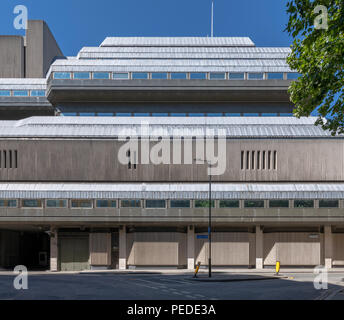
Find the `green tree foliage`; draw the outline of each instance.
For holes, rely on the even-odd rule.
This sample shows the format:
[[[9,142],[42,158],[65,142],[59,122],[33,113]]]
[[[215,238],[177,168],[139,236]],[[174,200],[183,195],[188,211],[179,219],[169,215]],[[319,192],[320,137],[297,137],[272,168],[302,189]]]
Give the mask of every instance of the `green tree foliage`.
[[[290,67],[303,75],[296,81],[292,82],[289,91],[291,96],[291,100],[295,105],[294,113],[296,117],[309,116],[316,108],[319,116],[316,122],[317,125],[321,125],[324,130],[330,130],[333,135],[344,132],[344,94],[343,90],[344,86],[344,0],[324,0],[320,1],[304,0],[293,0],[288,2],[287,7],[287,12],[289,15],[289,19],[286,30],[294,39],[292,46],[292,52],[287,60]],[[322,5],[326,7],[328,12],[328,19],[324,19],[325,10],[318,12],[314,10],[318,5]],[[315,21],[319,22],[323,27],[327,24],[327,28],[323,29],[315,26]]]

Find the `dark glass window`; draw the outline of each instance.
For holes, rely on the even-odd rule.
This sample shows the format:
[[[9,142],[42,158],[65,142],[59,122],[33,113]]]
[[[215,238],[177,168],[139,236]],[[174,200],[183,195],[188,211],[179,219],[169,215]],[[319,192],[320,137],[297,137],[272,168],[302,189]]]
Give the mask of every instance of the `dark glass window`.
[[[17,207],[17,200],[6,200],[8,199],[4,200],[2,200],[4,199],[0,200],[0,207]]]
[[[152,73],[152,79],[166,79],[168,78],[168,74],[166,73]]]
[[[173,208],[190,208],[190,200],[170,200],[170,207]]]
[[[229,73],[229,79],[232,80],[244,80],[244,73]]]
[[[106,72],[94,72],[93,75],[93,79],[108,79],[110,78],[110,74]]]
[[[46,200],[46,207],[51,208],[63,208],[67,207],[67,200],[49,199],[50,200]]]
[[[338,208],[339,206],[339,201],[337,200],[326,199],[323,199],[319,200],[319,208]]]
[[[288,208],[289,206],[289,200],[269,200],[269,207],[272,208]]]
[[[41,97],[45,96],[45,91],[43,90],[32,90],[31,92],[31,96],[34,97]]]
[[[268,79],[278,79],[283,80],[283,73],[268,73],[267,76]]]
[[[132,79],[148,79],[148,73],[132,73]]]
[[[11,96],[11,94],[10,90],[0,90],[0,96]]]
[[[54,72],[54,79],[71,79],[71,73],[69,72]]]
[[[248,79],[251,80],[263,80],[264,76],[263,77],[263,73],[249,73],[248,75]]]
[[[21,207],[28,208],[37,208],[42,207],[42,200],[36,199],[23,199],[21,205],[23,206]]]
[[[146,208],[166,208],[166,204],[165,200],[146,200]]]
[[[207,79],[207,74],[205,73],[190,73],[190,79],[198,79],[202,80]]]
[[[29,94],[30,93],[26,90],[17,90],[13,91],[13,96],[17,96],[19,97],[24,96],[28,96]]]
[[[79,200],[75,199],[76,200],[71,200],[71,207],[74,208],[91,208],[93,207],[92,202],[92,200],[83,199]]]
[[[117,203],[117,201],[115,200],[96,200],[96,206],[99,208],[103,208],[110,207],[115,208]]]
[[[227,77],[225,77],[225,73],[210,73],[210,79],[213,80],[223,80]]]
[[[220,208],[239,208],[239,200],[220,200]]]
[[[123,79],[126,80],[124,79],[129,79],[129,74],[127,73],[113,73],[113,79],[119,80]]]
[[[121,207],[126,208],[130,207],[131,208],[136,208],[141,207],[141,201],[139,200],[121,200]]]
[[[308,200],[304,199],[306,200],[294,200],[294,207],[297,208],[313,208],[314,206],[314,200]]]
[[[187,79],[187,74],[185,73],[171,73],[171,79]]]
[[[90,79],[90,73],[88,72],[74,72],[73,77],[74,75],[74,79]]]
[[[195,207],[198,208],[209,208],[209,200],[195,200]],[[211,207],[215,207],[215,202],[213,199],[211,202]]]
[[[264,208],[264,200],[245,200],[244,203],[244,207],[247,208]]]

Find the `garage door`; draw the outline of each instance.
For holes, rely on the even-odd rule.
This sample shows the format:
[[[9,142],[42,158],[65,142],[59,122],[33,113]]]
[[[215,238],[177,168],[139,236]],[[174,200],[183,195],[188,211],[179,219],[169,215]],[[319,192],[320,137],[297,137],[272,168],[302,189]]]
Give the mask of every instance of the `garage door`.
[[[69,238],[60,238],[60,271],[78,271],[82,270],[89,269],[89,241],[88,237],[73,237]]]
[[[282,266],[313,266],[321,264],[321,250],[323,234],[296,232],[283,232],[279,233],[264,233],[264,265],[275,265],[279,260]]]
[[[212,235],[212,264],[218,266],[247,266],[255,264],[255,234],[243,232],[214,232]],[[209,250],[208,239],[199,239],[196,234],[195,251],[196,263],[201,262],[202,265],[208,265],[208,260]],[[205,232],[201,235],[207,235]]]

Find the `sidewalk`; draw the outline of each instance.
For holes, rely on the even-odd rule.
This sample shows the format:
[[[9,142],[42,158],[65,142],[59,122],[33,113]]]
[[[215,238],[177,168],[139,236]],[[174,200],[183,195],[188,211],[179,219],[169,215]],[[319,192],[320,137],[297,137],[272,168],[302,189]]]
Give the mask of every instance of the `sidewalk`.
[[[92,270],[74,271],[70,271],[52,272],[48,270],[46,271],[29,271],[29,275],[48,275],[71,274],[144,274],[150,275],[148,274],[152,274],[190,275],[194,273],[194,271],[185,269],[165,268],[135,268],[137,269],[117,270],[119,269],[105,270]],[[244,275],[256,275],[275,276],[275,269],[273,268],[258,269],[238,268],[213,268],[212,272],[214,276],[241,274]],[[279,273],[282,277],[283,274],[300,273],[309,273],[314,274],[314,268],[281,268]],[[344,268],[333,268],[328,270],[328,273],[343,273],[344,278]],[[0,270],[0,275],[14,275],[14,272],[11,270]],[[200,269],[197,276],[208,276],[208,269]]]

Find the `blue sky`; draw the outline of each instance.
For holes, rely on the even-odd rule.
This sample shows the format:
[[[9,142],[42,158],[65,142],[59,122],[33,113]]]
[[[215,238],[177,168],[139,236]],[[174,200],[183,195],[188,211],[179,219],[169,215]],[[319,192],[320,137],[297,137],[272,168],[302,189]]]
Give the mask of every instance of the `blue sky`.
[[[65,55],[76,55],[82,46],[98,46],[106,36],[205,36],[210,35],[210,18],[211,0],[98,0],[94,1],[88,0],[0,0],[0,34],[23,34],[23,32],[14,29],[13,24],[14,15],[13,10],[16,5],[26,5],[29,12],[29,19],[42,19],[47,22],[62,50]],[[214,36],[249,36],[259,46],[290,46],[291,38],[283,31],[287,22],[286,7],[287,0],[215,0],[215,17]]]

